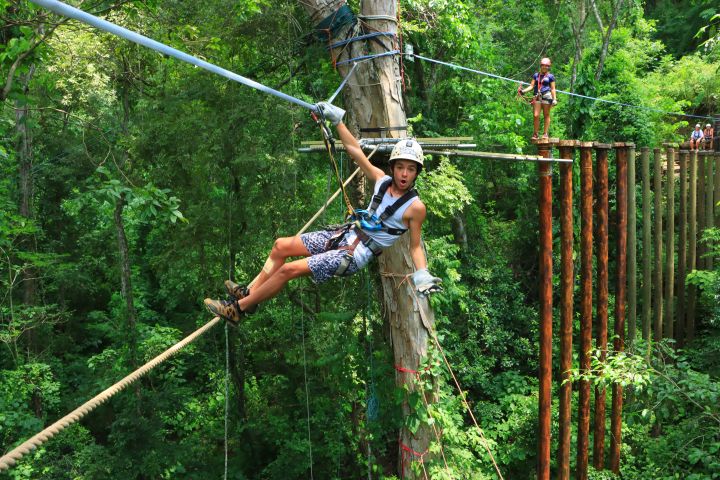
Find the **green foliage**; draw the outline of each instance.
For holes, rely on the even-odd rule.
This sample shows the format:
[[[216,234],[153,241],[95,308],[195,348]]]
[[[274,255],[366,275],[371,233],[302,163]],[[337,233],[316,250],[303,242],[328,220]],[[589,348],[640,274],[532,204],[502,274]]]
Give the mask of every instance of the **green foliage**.
[[[325,157],[294,153],[302,140],[319,140],[316,126],[301,109],[117,38],[71,24],[58,26],[47,39],[32,47],[55,21],[32,3],[0,1],[0,70],[4,85],[12,65],[18,61],[0,117],[0,440],[5,449],[17,444],[160,353],[207,320],[200,300],[221,295],[229,270],[240,283],[254,278],[276,237],[294,234],[334,188]],[[229,478],[308,479],[312,451],[314,478],[396,478],[398,428],[437,427],[443,438],[432,441],[425,465],[432,479],[495,478],[487,446],[507,478],[531,478],[536,460],[538,338],[536,165],[472,159],[432,160],[417,183],[429,212],[423,234],[431,271],[444,279],[444,292],[432,297],[439,340],[488,443],[474,427],[439,351],[431,344],[416,390],[398,388],[380,302],[377,269],[321,286],[300,280],[229,333]],[[10,478],[220,478],[224,472],[226,377],[224,332],[218,327],[27,457],[6,476]],[[720,280],[717,271],[691,273],[688,282],[699,288],[698,341],[679,352],[662,345],[650,361],[632,352],[612,354],[604,365],[594,359],[592,382],[607,386],[619,381],[634,397],[625,406],[623,479],[718,477],[718,340]],[[323,45],[312,43],[310,21],[300,3],[246,0],[239,2],[137,2],[100,5],[108,19],[310,102],[329,97],[340,82]],[[594,80],[603,40],[592,14],[587,21],[574,89],[578,93],[669,111],[709,114],[720,105],[715,4],[664,2],[628,4],[611,39],[603,74]],[[541,56],[551,56],[558,89],[569,89],[575,51],[570,22],[576,8],[554,2],[454,1],[411,0],[400,5],[402,40],[423,55],[528,82]],[[515,100],[515,84],[404,57],[404,100],[415,136],[472,136],[479,150],[528,153],[532,119],[529,107]],[[651,146],[687,137],[688,121],[646,110],[561,97],[552,115],[552,135],[604,141],[623,140]],[[120,205],[127,237],[136,322],[131,330],[121,284],[114,213]],[[22,213],[21,165],[31,165],[30,213]],[[341,220],[343,208],[337,201],[320,221],[327,224]],[[717,257],[718,230],[706,230],[704,240]],[[25,126],[31,134],[31,157],[21,149]],[[606,470],[590,471],[590,478],[614,478]],[[16,114],[23,105],[30,109],[22,121]],[[409,417],[399,406],[410,403]],[[598,3],[603,16],[610,5]]]
[[[464,206],[473,200],[463,181],[461,172],[446,158],[442,158],[438,166],[426,175],[418,179],[418,187],[422,192],[423,201],[430,212],[441,218],[447,218],[463,210]]]

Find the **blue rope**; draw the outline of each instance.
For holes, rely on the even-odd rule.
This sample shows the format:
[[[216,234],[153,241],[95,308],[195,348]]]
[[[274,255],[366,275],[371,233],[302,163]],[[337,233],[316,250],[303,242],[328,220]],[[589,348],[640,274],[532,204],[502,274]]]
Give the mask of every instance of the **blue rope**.
[[[381,36],[387,36],[394,37],[397,35],[393,32],[375,32],[363,35],[355,37],[340,41],[330,45],[327,49],[332,49],[357,41],[364,40]]]
[[[664,114],[694,118],[706,119],[712,117],[686,114],[682,113],[666,111],[650,107],[636,105],[588,96],[556,89],[557,92],[576,97],[600,102],[635,108],[648,110]],[[483,75],[490,77],[523,85],[529,85],[529,83],[479,70],[474,69],[451,63],[425,57],[420,55],[407,53],[406,55],[414,57],[425,61],[442,65]]]
[[[99,29],[146,47],[217,74],[224,77],[255,89],[272,95],[303,107],[313,112],[318,113],[315,106],[302,100],[276,90],[200,59],[139,34],[104,20],[56,0],[30,0],[36,4],[50,10],[57,14],[72,18],[95,27]]]
[[[394,50],[386,52],[380,54],[368,55],[363,56],[337,62],[336,65],[337,66],[343,65],[352,62],[359,62],[373,59],[381,57],[399,54],[401,50]]]

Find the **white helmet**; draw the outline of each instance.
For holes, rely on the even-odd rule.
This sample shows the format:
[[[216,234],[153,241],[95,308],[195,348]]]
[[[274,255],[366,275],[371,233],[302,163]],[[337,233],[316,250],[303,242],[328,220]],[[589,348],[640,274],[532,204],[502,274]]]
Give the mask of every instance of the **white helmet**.
[[[695,128],[701,128],[701,123],[700,125],[699,123],[695,125]]]
[[[707,123],[709,124],[706,124],[706,128],[711,128],[711,124]]]
[[[419,169],[421,170],[424,164],[424,158],[422,149],[418,142],[415,139],[409,138],[407,139],[403,139],[397,142],[392,151],[389,160],[390,164],[399,159],[405,159],[413,161],[419,164]]]

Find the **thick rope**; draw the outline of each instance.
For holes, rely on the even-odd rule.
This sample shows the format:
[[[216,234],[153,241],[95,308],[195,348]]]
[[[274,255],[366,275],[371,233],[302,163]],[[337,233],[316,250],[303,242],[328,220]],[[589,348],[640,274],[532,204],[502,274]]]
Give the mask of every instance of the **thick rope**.
[[[79,420],[98,406],[104,403],[114,395],[127,387],[149,372],[153,368],[166,360],[220,322],[220,317],[215,317],[206,324],[164,352],[154,358],[121,380],[94,397],[6,454],[0,457],[0,471],[8,470],[16,464],[18,460],[66,428]]]

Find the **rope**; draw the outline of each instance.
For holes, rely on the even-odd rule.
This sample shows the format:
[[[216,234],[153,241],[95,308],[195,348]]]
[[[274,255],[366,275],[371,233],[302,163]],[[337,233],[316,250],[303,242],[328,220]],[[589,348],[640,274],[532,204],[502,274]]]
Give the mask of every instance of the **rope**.
[[[354,63],[351,69],[344,78],[339,86],[333,94],[327,101],[328,103],[332,103],[336,97],[344,87],[352,74],[353,74],[355,70],[358,65],[357,63]]]
[[[356,16],[362,20],[383,20],[397,23],[397,18],[393,16],[389,15],[385,15],[379,14],[381,15],[358,15]]]
[[[224,480],[227,480],[228,476],[228,435],[229,413],[229,340],[228,325],[225,321],[225,345],[226,349],[225,362],[226,369],[225,382],[225,407],[224,430]]]
[[[571,96],[601,102],[634,108],[643,109],[669,115],[693,118],[698,118],[703,119],[712,118],[709,116],[703,116],[693,115],[676,112],[671,112],[653,108],[652,107],[642,106],[593,97],[556,89],[556,92],[565,94]],[[523,85],[529,85],[529,83],[479,70],[451,63],[433,59],[412,53],[407,53],[403,55],[415,57],[421,60],[446,66],[483,75],[490,77]]]
[[[7,470],[16,464],[18,460],[66,428],[79,420],[98,406],[104,403],[114,395],[127,387],[149,372],[153,368],[163,362],[220,322],[220,317],[215,317],[206,324],[164,352],[160,354],[136,370],[57,421],[29,439],[0,458],[0,471]]]
[[[130,41],[196,66],[265,93],[270,94],[315,112],[315,106],[297,98],[276,90],[232,72],[142,35],[102,19],[56,0],[31,0],[32,2],[57,14],[77,20]]]
[[[307,435],[308,439],[310,467],[310,478],[313,479],[313,458],[311,434],[310,413],[309,398],[309,394],[307,374],[306,348],[305,341],[304,318],[304,313],[302,308],[300,308],[302,339],[303,361],[303,368],[305,389],[306,411]],[[301,301],[302,299],[302,290],[301,292]]]
[[[360,62],[370,60],[381,57],[389,56],[399,54],[401,50],[394,50],[382,53],[370,55],[366,55],[345,60],[336,63],[335,65],[338,66],[353,62]]]
[[[307,437],[309,449],[309,460],[310,476],[311,480],[314,478],[313,473],[313,458],[311,432],[310,413],[308,380],[307,373],[307,365],[305,340],[304,317],[304,312],[301,305],[300,309],[302,341],[303,365],[304,386],[305,392],[306,414]],[[294,170],[294,197],[297,198],[297,169]],[[302,304],[303,298],[303,290],[301,286],[300,291],[300,301]]]
[[[387,36],[394,37],[396,34],[392,32],[373,32],[371,33],[343,40],[332,44],[327,47],[328,49],[332,49],[351,43],[358,41],[363,40],[374,38],[380,36]]]
[[[347,193],[339,171],[339,168],[334,156],[336,150],[335,147],[335,142],[329,129],[325,123],[324,117],[318,118],[315,114],[311,114],[318,124],[322,134],[324,143],[330,162],[342,191],[343,199],[346,205],[348,215],[353,215],[354,209]]]
[[[300,235],[306,231],[313,223],[326,209],[335,199],[341,193],[342,189],[338,188],[332,196],[328,198],[324,204],[316,213],[296,234],[296,236]],[[359,166],[342,184],[343,187],[347,186],[360,171]],[[368,160],[371,159],[381,145],[377,144],[374,149],[368,156]]]

